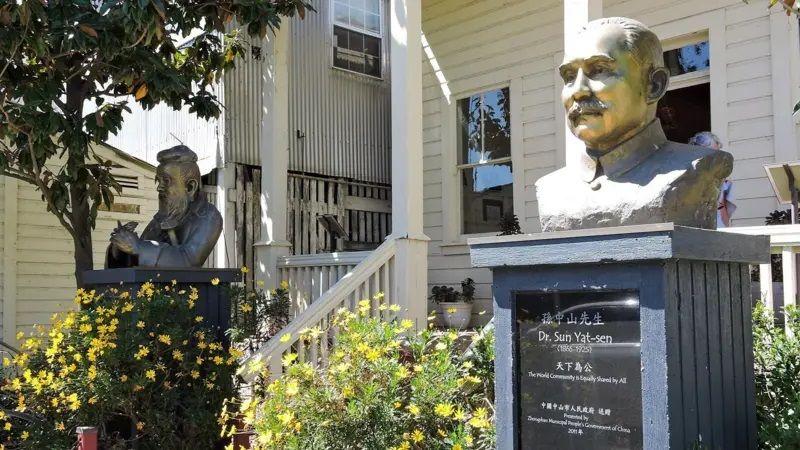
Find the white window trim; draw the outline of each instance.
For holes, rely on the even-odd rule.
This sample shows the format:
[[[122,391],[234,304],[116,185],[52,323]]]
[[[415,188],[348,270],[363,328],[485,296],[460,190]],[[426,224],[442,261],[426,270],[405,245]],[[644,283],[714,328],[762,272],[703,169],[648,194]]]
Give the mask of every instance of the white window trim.
[[[442,130],[442,167],[441,171],[442,193],[442,247],[465,246],[468,238],[479,237],[496,236],[499,232],[463,233],[463,203],[460,186],[460,173],[462,169],[489,164],[510,162],[512,166],[512,181],[514,214],[519,218],[520,225],[525,231],[523,210],[524,202],[524,179],[522,155],[520,146],[521,140],[521,129],[520,104],[521,78],[479,87],[453,94],[448,98],[441,98],[441,111],[445,114],[441,124]],[[499,158],[483,163],[460,164],[457,131],[458,101],[474,95],[501,88],[508,88],[511,105],[510,138],[510,156]]]
[[[368,80],[381,81],[388,79],[386,73],[389,69],[387,62],[388,49],[387,44],[387,40],[385,35],[386,23],[384,0],[379,0],[380,16],[380,33],[375,33],[359,29],[346,25],[335,22],[335,0],[330,0],[328,4],[329,8],[329,36],[331,44],[329,50],[329,62],[331,69],[356,76],[363,77]],[[335,65],[333,48],[337,48],[334,30],[335,26],[341,27],[351,31],[379,38],[381,40],[380,45],[380,53],[381,76],[377,77],[372,75],[339,67]]]
[[[704,69],[702,70],[692,72],[671,77],[669,82],[668,91],[684,88],[706,83],[710,83],[710,69]]]

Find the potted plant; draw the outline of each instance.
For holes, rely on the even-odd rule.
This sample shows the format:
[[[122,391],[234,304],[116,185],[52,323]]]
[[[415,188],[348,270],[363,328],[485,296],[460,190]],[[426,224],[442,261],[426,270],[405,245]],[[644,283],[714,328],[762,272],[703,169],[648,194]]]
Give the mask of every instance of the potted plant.
[[[454,288],[447,286],[434,286],[432,289],[430,299],[440,306],[445,325],[451,328],[459,329],[464,329],[468,327],[471,319],[475,288],[474,282],[470,277],[461,282],[461,292],[457,292]]]

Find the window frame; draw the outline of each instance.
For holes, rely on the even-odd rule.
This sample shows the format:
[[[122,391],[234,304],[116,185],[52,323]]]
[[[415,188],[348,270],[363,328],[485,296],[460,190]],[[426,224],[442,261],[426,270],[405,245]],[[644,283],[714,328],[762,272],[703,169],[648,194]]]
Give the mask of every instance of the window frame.
[[[386,49],[385,28],[386,30],[384,0],[378,0],[379,4],[379,15],[380,33],[375,33],[368,30],[363,30],[347,25],[337,23],[335,19],[335,6],[336,0],[330,0],[328,4],[329,8],[329,36],[331,44],[329,50],[329,60],[331,69],[367,78],[368,80],[382,81],[386,80],[386,68],[387,70],[386,57],[387,53]],[[381,75],[377,77],[373,75],[340,67],[335,64],[334,49],[339,49],[352,54],[356,53],[346,49],[341,49],[337,45],[337,39],[334,28],[340,27],[349,31],[380,39],[380,56],[378,57]],[[363,52],[359,55],[365,55]]]
[[[452,191],[450,200],[445,199],[446,195],[444,188],[442,193],[443,207],[443,221],[451,223],[445,225],[443,246],[460,246],[466,244],[465,239],[469,237],[495,236],[499,230],[493,231],[473,233],[466,233],[464,229],[464,214],[463,193],[461,183],[462,171],[483,166],[509,163],[512,173],[512,205],[513,213],[519,217],[520,212],[516,209],[520,206],[518,186],[520,182],[519,175],[515,168],[521,167],[521,163],[517,158],[514,149],[516,145],[515,136],[516,127],[515,121],[518,117],[514,93],[517,88],[513,82],[507,81],[463,92],[453,96],[448,108],[449,116],[449,121],[443,125],[452,136],[447,140],[446,145],[452,152],[449,158],[445,158],[452,169],[452,175],[450,183]],[[459,109],[459,102],[473,96],[507,88],[509,103],[509,156],[502,157],[474,163],[461,163],[461,149],[458,143],[459,123],[458,119]],[[443,171],[443,182],[447,183],[446,176]],[[453,212],[446,215],[445,211]],[[445,205],[458,205],[450,207]],[[522,227],[523,221],[519,220]]]

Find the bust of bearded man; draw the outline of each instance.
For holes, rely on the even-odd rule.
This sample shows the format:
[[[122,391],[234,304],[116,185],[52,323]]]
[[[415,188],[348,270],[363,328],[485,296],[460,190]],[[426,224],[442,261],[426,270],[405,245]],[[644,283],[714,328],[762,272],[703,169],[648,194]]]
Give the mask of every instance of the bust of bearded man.
[[[196,154],[186,146],[181,145],[161,151],[156,155],[159,165],[155,174],[160,208],[139,237],[133,230],[136,224],[128,224],[119,227],[112,232],[106,256],[106,268],[141,266],[158,267],[201,267],[215,246],[222,229],[222,218],[216,207],[207,201],[202,191],[202,183]]]
[[[606,18],[590,22],[581,32],[580,44],[567,52],[559,71],[565,84],[562,93],[569,128],[585,145],[580,164],[560,169],[541,178],[536,184],[542,231],[549,231],[668,222],[691,227],[715,229],[717,200],[721,183],[732,171],[733,157],[726,152],[668,141],[656,116],[656,106],[667,90],[669,73],[664,64],[662,47],[657,36],[643,24],[628,18]]]

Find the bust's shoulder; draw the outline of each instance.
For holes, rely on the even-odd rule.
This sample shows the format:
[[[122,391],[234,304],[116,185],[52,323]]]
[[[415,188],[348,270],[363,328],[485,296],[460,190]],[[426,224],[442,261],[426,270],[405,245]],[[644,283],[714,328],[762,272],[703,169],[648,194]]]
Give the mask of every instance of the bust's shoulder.
[[[555,183],[559,184],[563,184],[565,180],[569,180],[577,176],[574,171],[566,167],[563,167],[547,174],[538,179],[535,183],[535,186],[539,189],[545,188]]]
[[[720,150],[716,150],[699,146],[668,141],[660,151],[662,158],[667,158],[684,165],[687,170],[697,172],[710,173],[714,176],[720,178],[726,178],[732,171],[734,158],[730,153]]]
[[[218,222],[222,222],[222,217],[216,206],[205,199],[200,199],[202,200],[198,200],[199,204],[196,213],[198,216],[210,221]]]

